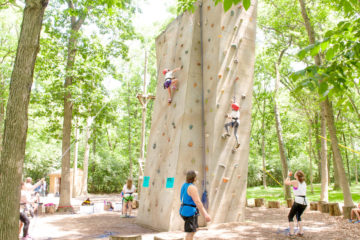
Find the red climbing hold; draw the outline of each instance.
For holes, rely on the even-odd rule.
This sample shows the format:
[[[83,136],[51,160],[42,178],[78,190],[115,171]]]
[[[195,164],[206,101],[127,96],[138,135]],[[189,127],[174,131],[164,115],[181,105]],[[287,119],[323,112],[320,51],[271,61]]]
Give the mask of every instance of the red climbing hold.
[[[211,24],[211,27],[214,27],[214,24]]]
[[[212,8],[209,6],[206,8],[209,10]]]
[[[224,30],[225,28],[225,26],[221,26],[223,27],[220,29]]]
[[[197,87],[197,83],[195,83],[193,84],[194,88]]]
[[[190,147],[194,146],[193,145],[193,142],[189,142],[188,145]]]

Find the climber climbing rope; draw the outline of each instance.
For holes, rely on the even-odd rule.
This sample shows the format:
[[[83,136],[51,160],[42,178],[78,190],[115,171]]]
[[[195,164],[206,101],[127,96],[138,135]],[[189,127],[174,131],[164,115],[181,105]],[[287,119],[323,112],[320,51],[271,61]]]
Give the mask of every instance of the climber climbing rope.
[[[175,91],[177,89],[177,85],[176,85],[178,81],[173,74],[181,69],[180,67],[179,67],[172,70],[168,69],[164,69],[163,72],[162,72],[165,77],[164,82],[164,89],[168,89],[169,99],[168,98],[168,102],[170,105],[172,101],[171,94],[171,90]]]
[[[240,124],[239,122],[240,114],[240,107],[236,100],[234,95],[231,105],[232,110],[231,113],[226,115],[227,118],[232,120],[229,122],[224,124],[224,127],[226,131],[222,136],[223,139],[230,137],[229,127],[232,127],[234,130],[234,135],[236,140],[236,144],[233,148],[232,151],[235,152],[240,146],[239,139],[238,141],[237,131]]]

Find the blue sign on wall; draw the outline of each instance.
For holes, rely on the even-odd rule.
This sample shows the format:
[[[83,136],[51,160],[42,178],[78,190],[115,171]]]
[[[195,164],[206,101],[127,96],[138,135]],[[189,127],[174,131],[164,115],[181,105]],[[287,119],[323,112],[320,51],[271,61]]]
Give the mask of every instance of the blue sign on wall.
[[[143,187],[149,187],[150,176],[144,176]]]
[[[167,178],[166,184],[166,188],[173,188],[174,186],[174,178]]]

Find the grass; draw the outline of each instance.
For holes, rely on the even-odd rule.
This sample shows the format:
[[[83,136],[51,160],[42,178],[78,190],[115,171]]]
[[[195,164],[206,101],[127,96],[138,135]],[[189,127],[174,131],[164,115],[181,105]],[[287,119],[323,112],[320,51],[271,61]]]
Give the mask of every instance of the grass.
[[[279,187],[281,186],[275,187],[268,187],[265,190],[263,186],[259,186],[255,187],[247,188],[247,199],[263,198],[267,201],[276,201],[285,202],[283,192],[283,188]],[[312,194],[310,189],[310,185],[307,186],[307,197],[309,201],[320,201],[321,184],[313,184],[314,190]],[[329,188],[329,202],[343,202],[343,195],[341,189],[333,191],[333,184]],[[352,183],[351,190],[353,202],[357,205],[360,201],[360,184],[356,185],[355,183]]]

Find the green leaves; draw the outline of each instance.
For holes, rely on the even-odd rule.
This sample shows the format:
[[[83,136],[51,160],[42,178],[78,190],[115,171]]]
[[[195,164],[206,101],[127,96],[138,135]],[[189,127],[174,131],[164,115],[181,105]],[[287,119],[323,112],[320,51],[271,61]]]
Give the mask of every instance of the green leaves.
[[[225,12],[227,12],[233,5],[237,5],[242,2],[244,7],[246,10],[249,9],[249,8],[251,4],[251,0],[213,0],[215,4],[215,6],[221,2],[223,3],[223,7]],[[190,11],[194,13],[196,0],[178,0],[177,3],[177,10],[178,14],[183,13],[181,12]]]

